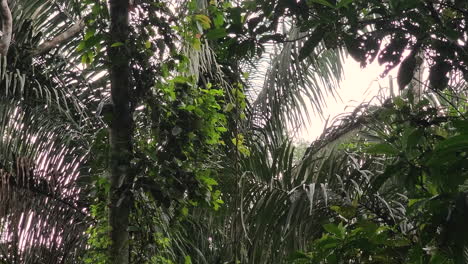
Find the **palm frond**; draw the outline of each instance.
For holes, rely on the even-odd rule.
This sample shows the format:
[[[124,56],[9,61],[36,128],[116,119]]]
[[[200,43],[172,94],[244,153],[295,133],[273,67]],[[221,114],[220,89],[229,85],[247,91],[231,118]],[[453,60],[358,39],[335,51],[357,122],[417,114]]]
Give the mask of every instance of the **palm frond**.
[[[53,263],[58,260],[64,263],[73,263],[83,250],[86,242],[84,232],[90,222],[80,200],[81,190],[76,183],[77,178],[87,171],[82,168],[85,163],[89,144],[82,135],[92,130],[95,122],[87,109],[79,99],[61,86],[54,86],[54,80],[49,79],[40,68],[8,61],[4,56],[0,61],[0,127],[1,201],[0,216],[1,227],[0,231],[2,239],[0,248],[3,260],[9,263]],[[18,69],[26,69],[24,73]]]
[[[314,52],[303,61],[299,60],[299,52],[304,43],[304,36],[308,33],[302,32],[297,28],[292,26],[288,34],[289,41],[287,41],[278,47],[280,51],[272,54],[271,62],[265,77],[262,88],[253,103],[254,113],[256,117],[256,121],[261,123],[274,116],[280,116],[283,123],[288,123],[294,127],[298,126],[306,120],[309,120],[308,105],[312,104],[313,110],[320,114],[325,103],[324,99],[324,95],[328,93],[332,95],[337,87],[342,75],[342,51],[338,50],[327,50],[320,45]]]
[[[70,264],[84,246],[84,238],[83,233],[87,226],[88,219],[79,202],[80,189],[75,183],[80,171],[79,165],[83,163],[86,151],[84,143],[77,140],[78,131],[74,132],[71,126],[65,124],[57,126],[57,120],[46,114],[43,107],[31,108],[13,100],[7,101],[2,99],[0,123],[2,138],[0,142],[0,159],[2,163],[1,187],[2,201],[0,212],[2,227],[2,248],[9,252],[3,257],[11,263],[35,263],[40,260],[46,263],[51,263],[58,259]]]

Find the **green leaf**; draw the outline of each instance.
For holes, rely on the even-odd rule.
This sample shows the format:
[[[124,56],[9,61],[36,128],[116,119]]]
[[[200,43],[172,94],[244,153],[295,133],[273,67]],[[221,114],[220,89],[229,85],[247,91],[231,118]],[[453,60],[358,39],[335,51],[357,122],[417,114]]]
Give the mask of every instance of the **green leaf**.
[[[335,6],[330,3],[326,0],[308,0],[308,2],[315,3],[327,6],[332,8],[336,8]]]
[[[339,238],[344,238],[345,232],[345,230],[341,222],[339,225],[338,225],[331,223],[327,224],[324,224],[323,226],[326,231],[332,234],[333,234]]]
[[[379,227],[377,224],[371,221],[368,220],[364,220],[359,222],[358,221],[357,226],[360,228],[369,236],[371,236],[375,234]]]
[[[218,28],[221,27],[224,23],[224,16],[222,14],[218,14],[214,17],[213,22],[213,23],[217,29]]]
[[[335,239],[337,238],[329,237],[328,239],[321,241],[320,246],[323,249],[327,249],[336,248],[337,245],[339,240]]]
[[[349,219],[353,218],[356,214],[356,209],[358,209],[354,206],[348,205],[344,205],[342,206],[331,206],[330,209],[336,212],[342,216],[348,219]]]
[[[205,15],[199,14],[198,14],[194,16],[196,21],[199,22],[204,30],[209,29],[211,26],[211,21],[209,17]]]
[[[422,0],[404,0],[406,1],[402,1],[402,6],[406,9],[411,9],[419,7],[419,6],[424,3],[423,2]]]
[[[84,40],[88,40],[89,38],[93,37],[95,33],[95,29],[88,29],[85,34],[84,39]]]
[[[81,63],[83,64],[87,64],[88,58],[87,59],[87,54],[83,54],[81,58]]]
[[[196,50],[201,50],[201,43],[200,39],[196,38],[194,38],[192,42],[192,47]]]
[[[337,4],[336,8],[338,8],[338,9],[343,7],[348,8],[348,5],[352,3],[353,2],[355,1],[353,0],[342,0]]]
[[[151,43],[148,39],[145,43],[145,48],[147,49],[151,48]]]
[[[401,138],[402,146],[404,149],[408,150],[412,148],[418,144],[421,139],[423,135],[423,131],[419,129],[412,127],[406,127],[403,133]]]
[[[122,46],[125,44],[121,42],[116,42],[112,44],[111,47],[117,47]]]
[[[400,151],[393,146],[387,143],[378,143],[380,144],[375,144],[368,147],[364,150],[366,153],[373,154],[385,154],[393,156],[398,154],[399,152]]]
[[[450,263],[450,260],[448,258],[438,251],[436,251],[432,256],[430,260],[429,264],[445,264]]]
[[[397,238],[393,240],[392,239],[391,245],[394,247],[403,247],[408,246],[412,243],[409,240],[403,237],[399,237],[401,238]]]
[[[127,231],[132,232],[140,231],[140,228],[136,226],[128,226]]]
[[[327,255],[326,261],[327,259],[327,263],[334,264],[338,264],[337,254],[336,256],[336,254],[332,254],[328,256]]]
[[[225,37],[227,34],[225,28],[217,28],[209,30],[206,34],[206,38],[209,40],[213,40]]]
[[[401,109],[402,108],[406,105],[405,101],[399,96],[397,97],[395,97],[393,101],[393,102],[395,105],[396,106]]]
[[[431,158],[428,163],[428,165],[433,165],[439,163],[443,163],[451,160],[455,157],[457,153],[464,151],[468,151],[468,134],[463,134],[446,139],[441,142],[435,146],[434,152]]]
[[[229,112],[233,109],[235,105],[231,103],[227,103],[229,104],[226,104],[223,110],[225,112]]]
[[[455,120],[453,121],[453,125],[460,133],[467,134],[468,134],[468,120]]]
[[[294,253],[290,255],[289,259],[290,261],[299,260],[309,260],[310,258],[306,253],[299,251],[298,251],[294,252]]]
[[[94,54],[92,51],[88,51],[87,53],[88,63],[92,63],[94,60],[95,55]]]
[[[86,47],[86,43],[85,41],[81,41],[76,49],[77,52],[84,50]]]

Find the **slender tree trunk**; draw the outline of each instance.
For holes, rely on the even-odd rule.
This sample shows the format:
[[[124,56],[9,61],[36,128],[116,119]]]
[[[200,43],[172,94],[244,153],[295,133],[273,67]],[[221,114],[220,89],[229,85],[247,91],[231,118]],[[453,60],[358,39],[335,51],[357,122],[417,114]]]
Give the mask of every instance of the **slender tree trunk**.
[[[129,261],[129,235],[127,230],[129,221],[129,216],[131,204],[130,188],[133,177],[130,166],[130,161],[133,155],[132,144],[133,123],[132,114],[130,106],[130,85],[129,54],[125,44],[111,46],[115,43],[125,43],[128,41],[129,29],[129,0],[109,0],[110,10],[110,42],[108,45],[108,54],[110,66],[111,92],[111,98],[113,106],[113,117],[110,124],[110,170],[111,168],[109,199],[109,216],[110,238],[111,245],[109,249],[109,259],[111,264],[127,264]]]

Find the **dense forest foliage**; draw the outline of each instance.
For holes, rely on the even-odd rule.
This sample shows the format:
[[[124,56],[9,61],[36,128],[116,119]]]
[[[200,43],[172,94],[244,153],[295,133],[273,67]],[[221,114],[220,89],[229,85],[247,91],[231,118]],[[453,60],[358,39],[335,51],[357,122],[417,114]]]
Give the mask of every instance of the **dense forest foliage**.
[[[254,1],[206,0],[151,1],[137,0],[0,0],[0,263],[16,264],[61,263],[210,263],[413,263],[468,263],[468,1],[462,0],[263,0]],[[383,77],[398,67],[397,78],[386,87],[388,95],[377,105],[363,103],[352,112],[336,117],[319,138],[306,147],[296,147],[291,135],[314,115],[322,114],[327,96],[339,97],[338,87],[343,75],[342,65],[347,57],[358,61],[363,68],[377,59]]]

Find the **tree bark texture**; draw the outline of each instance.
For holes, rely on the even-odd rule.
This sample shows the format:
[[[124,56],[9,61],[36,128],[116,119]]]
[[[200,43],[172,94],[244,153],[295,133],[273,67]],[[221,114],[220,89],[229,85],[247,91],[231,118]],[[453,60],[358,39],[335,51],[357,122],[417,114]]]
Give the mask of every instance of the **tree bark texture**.
[[[109,203],[109,218],[110,236],[109,261],[113,264],[127,264],[129,261],[129,239],[128,228],[131,203],[130,187],[133,177],[130,162],[133,156],[132,144],[133,122],[130,104],[130,83],[129,54],[125,44],[113,48],[111,44],[119,42],[124,43],[128,42],[129,30],[129,0],[109,0],[110,10],[110,42],[108,46],[109,67],[111,83],[111,99],[113,106],[113,117],[109,127],[110,139],[110,167],[111,173],[110,180]]]
[[[0,55],[6,56],[11,42],[12,36],[12,16],[11,11],[8,5],[8,1],[6,0],[1,0],[0,5],[0,9],[1,27],[2,35],[0,38]]]

